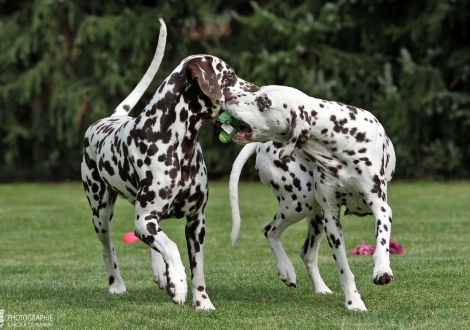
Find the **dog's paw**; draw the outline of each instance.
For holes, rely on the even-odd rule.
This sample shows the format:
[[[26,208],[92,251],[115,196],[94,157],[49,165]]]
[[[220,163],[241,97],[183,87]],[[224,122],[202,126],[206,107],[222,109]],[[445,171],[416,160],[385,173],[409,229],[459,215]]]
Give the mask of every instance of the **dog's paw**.
[[[166,289],[169,296],[172,297],[172,300],[175,304],[180,305],[184,305],[185,302],[187,297],[187,289],[186,282],[181,279],[173,282],[174,281],[169,281],[169,283]]]
[[[167,288],[167,292],[172,298],[172,300],[175,304],[180,305],[184,305],[185,302],[187,297],[187,290],[185,287],[179,286],[181,287],[176,287],[176,285],[172,282],[170,282]]]
[[[348,310],[355,311],[367,311],[367,309],[363,301],[360,296],[359,294],[358,297],[350,298],[351,299],[346,299],[345,305]]]
[[[167,286],[167,284],[166,277],[159,277],[161,278],[157,278],[155,279],[154,277],[154,281],[161,290],[166,290]]]
[[[154,277],[154,281],[160,289],[165,290],[167,289],[168,285],[168,272],[167,274],[165,263],[163,268],[152,267],[153,277]]]
[[[367,311],[367,309],[362,298],[360,294],[355,287],[355,285],[351,286],[353,287],[349,286],[344,290],[343,289],[345,296],[345,305],[348,310],[355,311]]]
[[[374,269],[373,272],[373,283],[377,285],[386,285],[390,283],[394,280],[394,277],[391,269],[389,267],[387,270],[383,271]]]
[[[182,264],[175,267],[168,266],[167,283],[166,290],[169,296],[172,297],[172,301],[176,304],[180,305],[184,305],[185,301],[186,301],[188,288],[187,289],[186,273],[183,265]]]
[[[288,286],[291,287],[297,288],[296,282],[293,282],[288,278],[285,279],[281,278],[281,281]]]
[[[350,310],[350,311],[367,312],[367,308],[359,293],[360,292],[354,291],[354,293],[350,295],[346,296],[346,300],[345,304],[346,308]]]
[[[167,278],[166,265],[160,253],[157,252],[150,248],[150,252],[151,270],[154,278],[154,282],[158,285],[158,287],[163,290],[166,290],[167,286]]]
[[[196,310],[215,310],[215,308],[211,302],[207,293],[205,285],[202,283],[198,284],[193,282],[192,289],[193,300],[192,305]]]
[[[209,311],[217,309],[213,306],[213,305],[208,297],[205,299],[198,299],[194,300],[192,306],[197,310],[205,310]]]
[[[121,294],[126,292],[126,288],[123,282],[118,280],[112,280],[115,278],[112,276],[110,276],[109,283],[110,281],[109,288],[109,292],[112,294]]]
[[[295,288],[297,287],[296,282],[296,274],[293,267],[292,263],[288,262],[290,263],[283,263],[282,265],[278,265],[278,272],[280,280],[285,284],[290,287],[294,287]]]
[[[325,284],[322,288],[322,286],[317,287],[316,285],[315,288],[316,289],[314,289],[316,293],[325,294],[331,294],[333,293]]]

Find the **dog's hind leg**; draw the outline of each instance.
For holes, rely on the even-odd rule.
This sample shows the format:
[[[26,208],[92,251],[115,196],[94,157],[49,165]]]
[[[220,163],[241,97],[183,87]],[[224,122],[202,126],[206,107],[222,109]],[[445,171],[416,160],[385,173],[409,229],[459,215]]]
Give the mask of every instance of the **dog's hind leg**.
[[[109,293],[124,293],[126,289],[119,270],[116,253],[111,241],[111,235],[112,221],[114,210],[114,204],[116,200],[117,194],[108,188],[107,193],[104,193],[104,196],[108,195],[107,202],[105,202],[107,206],[99,211],[99,217],[93,217],[93,221],[95,226],[95,232],[103,247],[103,256],[108,275],[109,285]]]
[[[98,180],[97,169],[93,167],[88,167],[84,163],[82,166],[82,176],[84,187],[87,197],[89,203],[93,213],[92,221],[94,226],[95,232],[103,247],[103,256],[108,275],[109,287],[109,292],[118,294],[127,291],[121,276],[116,257],[116,252],[111,241],[111,235],[112,221],[114,209],[114,205],[117,197],[117,193],[110,189],[103,180]]]
[[[373,283],[380,285],[384,285],[388,284],[394,280],[394,276],[390,266],[389,247],[392,223],[392,210],[384,199],[386,200],[386,196],[384,195],[383,199],[375,199],[371,207],[375,219],[376,241],[376,249],[373,256],[374,260]]]
[[[296,287],[296,274],[292,263],[284,250],[281,240],[281,236],[284,230],[291,225],[301,220],[306,216],[305,212],[306,208],[299,212],[295,211],[295,206],[286,207],[281,201],[279,208],[274,218],[263,226],[262,230],[267,239],[276,261],[277,269],[280,278],[287,286]]]
[[[199,211],[192,215],[187,217],[187,223],[185,228],[185,232],[190,265],[192,275],[191,288],[193,297],[192,302],[193,307],[197,310],[215,310],[215,309],[208,295],[204,277],[204,252],[205,230],[205,217],[203,212]]]
[[[167,287],[166,266],[162,256],[160,253],[151,248],[149,248],[150,254],[150,262],[152,273],[154,277],[154,282],[158,285],[160,289],[165,290]]]
[[[307,217],[308,232],[305,241],[299,254],[305,265],[309,277],[316,293],[333,293],[324,282],[318,269],[318,253],[321,241],[325,233],[322,221],[322,216],[321,209],[316,200],[313,207],[314,211]]]

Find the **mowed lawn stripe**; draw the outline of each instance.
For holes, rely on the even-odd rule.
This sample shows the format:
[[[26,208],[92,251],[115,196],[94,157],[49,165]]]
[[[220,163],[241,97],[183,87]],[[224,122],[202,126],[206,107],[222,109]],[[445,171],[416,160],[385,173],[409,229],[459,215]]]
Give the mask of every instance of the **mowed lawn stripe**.
[[[258,183],[241,183],[239,188],[242,225],[239,239],[233,248],[230,243],[231,224],[227,183],[211,182],[209,203],[206,208],[207,229],[205,259],[206,282],[213,302],[217,310],[213,312],[197,312],[190,306],[191,296],[184,307],[175,306],[168,296],[154,284],[149,265],[148,248],[142,243],[127,244],[122,242],[123,233],[133,230],[133,207],[125,201],[118,201],[113,222],[113,241],[128,292],[123,295],[108,294],[106,272],[101,254],[101,246],[95,236],[89,208],[80,183],[0,185],[0,310],[5,309],[5,315],[52,314],[53,328],[74,329],[110,329],[127,328],[190,329],[194,328],[215,329],[233,328],[266,329],[465,329],[470,326],[470,243],[469,219],[467,205],[470,200],[470,184],[466,182],[432,182],[392,183],[389,187],[389,202],[393,211],[392,237],[404,246],[405,254],[390,256],[395,279],[391,285],[383,287],[372,284],[373,256],[348,256],[361,295],[370,311],[365,313],[349,312],[345,309],[335,265],[326,240],[321,244],[319,262],[320,271],[327,285],[335,292],[331,295],[315,294],[298,255],[306,234],[306,223],[302,221],[288,228],[283,235],[283,244],[294,265],[297,275],[297,289],[286,287],[278,278],[274,259],[260,228],[276,213],[277,201],[269,189]],[[375,244],[373,217],[342,216],[347,251],[362,243]],[[162,221],[162,228],[178,246],[185,266],[189,269],[184,231],[185,219]],[[4,328],[9,322],[5,316]]]

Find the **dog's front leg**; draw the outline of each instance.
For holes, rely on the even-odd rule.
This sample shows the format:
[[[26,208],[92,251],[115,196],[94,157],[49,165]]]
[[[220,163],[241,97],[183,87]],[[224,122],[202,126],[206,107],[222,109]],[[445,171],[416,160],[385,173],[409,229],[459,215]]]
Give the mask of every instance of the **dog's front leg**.
[[[205,217],[203,212],[200,211],[190,216],[187,216],[187,222],[185,230],[188,252],[192,276],[192,283],[191,287],[193,296],[193,306],[197,310],[215,310],[215,308],[211,302],[208,293],[207,295],[207,290],[204,277],[204,251],[205,229]]]
[[[321,208],[315,200],[313,206],[313,212],[306,218],[307,222],[308,230],[306,238],[300,252],[300,256],[304,263],[309,277],[314,287],[315,292],[319,293],[328,294],[332,292],[324,282],[320,274],[318,267],[318,254],[321,241],[325,233],[322,221],[322,215]]]
[[[158,202],[154,200],[152,204],[141,203],[138,197],[136,205],[135,232],[138,237],[151,248],[160,253],[166,268],[166,289],[168,293],[172,298],[173,302],[179,305],[183,305],[187,297],[187,286],[186,273],[176,244],[163,232],[159,226],[160,215],[163,214],[162,209],[156,205]],[[141,206],[147,206],[146,208]]]
[[[111,232],[114,207],[117,195],[105,182],[100,179],[99,173],[96,161],[92,159],[93,153],[90,149],[85,149],[84,160],[82,164],[82,178],[86,195],[90,206],[93,211],[93,223],[95,232],[102,245],[103,251],[103,256],[108,275],[109,292],[113,294],[120,294],[126,292],[126,288],[123,280],[121,276],[117,260],[116,253],[111,241]]]
[[[327,202],[321,203],[323,215],[322,221],[324,226],[329,245],[332,251],[333,256],[336,262],[337,270],[339,275],[341,287],[345,295],[345,305],[349,310],[368,311],[356,287],[354,276],[350,269],[347,258],[343,233],[339,218],[340,214],[340,208],[331,209]]]

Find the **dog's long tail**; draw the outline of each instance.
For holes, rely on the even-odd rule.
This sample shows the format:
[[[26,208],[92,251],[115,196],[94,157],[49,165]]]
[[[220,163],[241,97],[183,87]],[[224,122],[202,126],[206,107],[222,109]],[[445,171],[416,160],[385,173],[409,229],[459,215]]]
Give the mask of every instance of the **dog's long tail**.
[[[164,54],[165,46],[166,42],[167,32],[166,26],[164,21],[161,17],[159,20],[161,24],[158,45],[153,59],[148,69],[145,74],[141,80],[131,93],[127,96],[125,100],[120,103],[111,116],[128,115],[131,110],[137,103],[148,87],[152,81],[155,75],[158,70],[163,58]]]
[[[238,185],[241,171],[248,158],[255,153],[258,143],[250,143],[245,146],[240,152],[233,164],[232,169],[230,176],[229,187],[230,204],[232,217],[232,231],[230,236],[232,245],[233,247],[236,242],[240,233],[241,220],[238,202]]]

